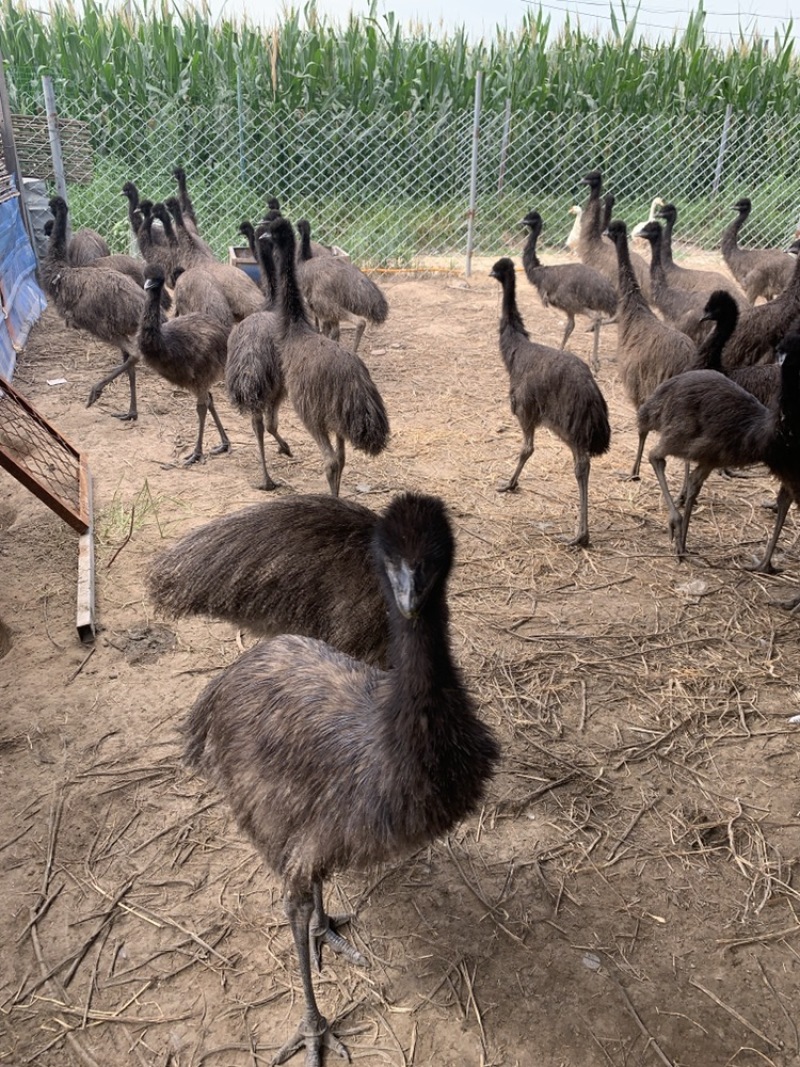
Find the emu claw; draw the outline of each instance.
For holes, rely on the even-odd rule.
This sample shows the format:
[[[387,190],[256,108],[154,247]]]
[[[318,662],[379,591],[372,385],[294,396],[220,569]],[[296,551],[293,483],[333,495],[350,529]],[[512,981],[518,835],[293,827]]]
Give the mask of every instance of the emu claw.
[[[498,493],[512,492],[516,491],[518,487],[517,483],[510,482],[506,484],[497,488]]]
[[[183,467],[189,467],[199,462],[203,462],[203,456],[201,452],[194,451],[186,456],[183,461]]]
[[[326,943],[335,953],[344,957],[356,966],[369,969],[369,962],[352,944],[339,934],[338,927],[351,921],[352,916],[348,915],[339,916],[325,916],[326,924],[323,928],[310,929],[311,948],[317,971],[322,972],[322,943]]]
[[[226,441],[211,449],[209,454],[212,455],[224,454],[230,451],[230,441]]]
[[[113,417],[121,421],[137,421],[138,417],[138,412],[134,410],[123,413],[112,413],[112,417]]]
[[[102,394],[103,388],[96,385],[91,388],[87,402],[87,408],[93,406]]]
[[[306,1067],[321,1067],[323,1047],[334,1052],[350,1064],[351,1058],[348,1050],[334,1035],[326,1019],[320,1015],[319,1020],[320,1029],[312,1030],[310,1026],[303,1020],[292,1038],[278,1050],[272,1061],[273,1065],[283,1064],[302,1049],[306,1048]]]

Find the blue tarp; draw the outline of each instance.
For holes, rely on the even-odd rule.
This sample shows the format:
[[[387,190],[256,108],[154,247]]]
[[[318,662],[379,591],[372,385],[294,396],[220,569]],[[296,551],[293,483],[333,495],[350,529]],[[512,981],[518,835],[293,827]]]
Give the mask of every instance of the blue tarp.
[[[0,374],[10,381],[13,375],[17,353],[24,345],[30,330],[46,307],[46,299],[35,278],[36,260],[22,220],[18,196],[14,197],[0,204],[0,313]]]

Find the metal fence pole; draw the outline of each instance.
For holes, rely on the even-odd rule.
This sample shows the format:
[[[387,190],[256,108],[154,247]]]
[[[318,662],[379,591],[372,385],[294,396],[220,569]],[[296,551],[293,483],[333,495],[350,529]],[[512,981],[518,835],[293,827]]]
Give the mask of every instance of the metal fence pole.
[[[720,185],[724,158],[732,114],[732,105],[729,103],[726,108],[722,131],[718,156],[712,188],[712,195],[717,195]]]
[[[55,96],[52,78],[45,74],[42,79],[53,168],[57,193],[67,201],[67,190],[56,108]]]
[[[502,198],[504,181],[510,138],[511,104],[511,98],[506,98],[503,130],[500,153],[499,171],[498,178],[498,198]]]
[[[2,135],[2,144],[4,157],[8,171],[13,174],[19,196],[20,207],[25,228],[28,235],[37,265],[39,261],[33,230],[27,207],[24,186],[23,175],[21,174],[13,128],[10,104],[4,70],[5,63],[4,56],[0,52],[0,124]]]
[[[237,68],[237,104],[238,126],[239,156],[240,179],[244,183],[246,176],[246,155],[245,144],[243,104],[243,92],[241,75],[241,71]]]
[[[479,140],[482,80],[482,72],[478,71],[476,75],[472,151],[470,182],[470,198],[468,214],[468,225],[465,272],[467,278],[471,276],[471,262],[474,238],[474,229],[477,193],[478,146]]]

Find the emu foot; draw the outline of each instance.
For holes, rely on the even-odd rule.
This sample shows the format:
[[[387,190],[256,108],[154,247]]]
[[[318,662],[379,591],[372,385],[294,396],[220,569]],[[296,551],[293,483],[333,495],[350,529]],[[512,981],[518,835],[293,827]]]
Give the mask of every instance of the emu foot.
[[[796,612],[800,606],[800,596],[796,596],[785,600],[780,599],[770,600],[770,604],[791,613]]]
[[[211,455],[215,455],[222,454],[226,453],[230,451],[230,443],[227,439],[219,445],[211,449],[209,453]]]
[[[267,476],[261,484],[257,486],[258,489],[264,491],[272,491],[278,488],[280,483],[275,482],[273,479]]]
[[[322,1050],[327,1049],[335,1053],[349,1063],[352,1059],[347,1049],[334,1035],[326,1019],[320,1015],[316,1026],[312,1026],[304,1017],[294,1036],[273,1056],[272,1065],[284,1064],[301,1049],[306,1048],[306,1067],[322,1067]]]
[[[497,488],[497,493],[515,492],[518,488],[518,483],[514,482],[508,482],[508,483]]]
[[[575,537],[569,538],[566,536],[558,536],[556,540],[568,547],[575,547],[588,548],[590,545],[590,540],[588,532],[579,532]]]
[[[617,471],[617,476],[620,481],[627,482],[639,482],[641,479],[639,472],[625,472]]]
[[[293,455],[289,446],[285,441],[281,440],[278,447],[278,454],[282,454],[287,456],[291,458]]]
[[[195,450],[183,459],[182,464],[186,468],[203,461],[203,454]]]
[[[134,409],[129,411],[126,413],[112,413],[112,417],[124,422],[127,421],[133,422],[138,420],[138,411]]]
[[[348,959],[353,965],[368,969],[370,963],[357,949],[338,932],[338,927],[349,923],[353,917],[349,915],[326,916],[325,921],[326,925],[321,928],[310,928],[309,932],[310,936],[312,953],[317,971],[322,972],[322,943],[326,943],[335,953]]]
[[[782,572],[782,568],[777,568],[768,560],[763,559],[742,564],[744,570],[754,573],[759,573],[769,575],[775,575]]]
[[[95,385],[91,388],[86,406],[89,407],[93,406],[103,393],[103,386]]]

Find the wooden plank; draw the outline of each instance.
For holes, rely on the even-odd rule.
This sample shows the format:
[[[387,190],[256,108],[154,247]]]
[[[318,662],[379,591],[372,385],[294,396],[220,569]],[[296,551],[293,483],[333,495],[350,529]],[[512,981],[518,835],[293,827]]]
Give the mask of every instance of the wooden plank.
[[[95,561],[93,527],[93,494],[91,474],[84,458],[81,464],[81,491],[82,505],[85,501],[86,513],[89,518],[89,529],[79,538],[79,547],[76,624],[79,638],[82,643],[89,643],[95,640]]]

